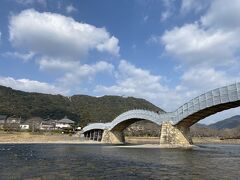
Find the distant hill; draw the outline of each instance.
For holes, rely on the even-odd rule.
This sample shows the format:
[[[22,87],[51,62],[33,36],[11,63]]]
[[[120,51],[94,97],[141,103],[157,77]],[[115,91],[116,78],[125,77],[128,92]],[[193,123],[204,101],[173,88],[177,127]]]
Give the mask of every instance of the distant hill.
[[[208,126],[209,125],[198,123],[195,124],[190,127],[203,128],[207,128]]]
[[[239,126],[240,126],[240,115],[236,115],[236,116],[231,117],[215,123],[208,125],[209,128],[220,130],[225,129],[230,129],[235,128]]]
[[[143,99],[131,97],[111,96],[95,97],[84,95],[75,95],[70,97],[66,97],[61,95],[55,95],[36,93],[32,93],[15,90],[4,86],[0,86],[0,114],[5,115],[15,115],[20,116],[26,119],[32,117],[38,116],[44,118],[48,117],[54,119],[58,119],[62,118],[66,115],[71,119],[77,122],[82,126],[87,124],[91,122],[108,122],[112,120],[117,116],[125,111],[137,108],[145,109],[155,111],[163,111],[163,110]]]
[[[240,138],[240,115],[237,115],[217,122],[209,125],[205,125],[197,123],[192,126],[190,128],[192,136],[203,137],[213,137],[232,138]]]

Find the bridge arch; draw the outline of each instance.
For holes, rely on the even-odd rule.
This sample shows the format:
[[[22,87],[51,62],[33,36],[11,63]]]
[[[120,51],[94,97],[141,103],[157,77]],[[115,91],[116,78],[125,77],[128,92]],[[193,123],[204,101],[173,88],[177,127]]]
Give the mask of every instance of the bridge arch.
[[[130,110],[126,112],[122,114],[121,114],[112,121],[110,125],[109,130],[116,131],[122,131],[128,127],[130,125],[136,122],[144,120],[154,123],[158,125],[160,125],[161,122],[159,117],[161,116],[157,113],[152,111],[144,110]]]
[[[191,100],[180,107],[174,112],[175,115],[172,120],[173,121],[175,126],[180,127],[189,127],[201,120],[209,116],[228,109],[235,108],[240,106],[240,83],[237,83],[226,86],[209,91]]]

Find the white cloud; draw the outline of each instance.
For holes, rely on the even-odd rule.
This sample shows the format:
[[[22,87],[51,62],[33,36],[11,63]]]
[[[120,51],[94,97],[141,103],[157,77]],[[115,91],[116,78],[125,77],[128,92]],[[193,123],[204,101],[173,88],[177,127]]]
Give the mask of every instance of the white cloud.
[[[52,72],[53,71],[63,73],[63,76],[58,79],[58,80],[61,84],[69,86],[81,84],[84,80],[92,80],[94,76],[98,73],[112,73],[114,69],[114,67],[112,64],[105,61],[99,61],[94,64],[81,64],[80,62],[76,61],[69,61],[65,59],[58,58],[57,60],[56,58],[42,57],[38,62],[41,71],[48,71]]]
[[[236,1],[232,3],[227,3],[223,0],[216,0],[211,1],[209,9],[206,12],[198,21],[168,30],[160,37],[155,37],[155,42],[162,42],[167,53],[178,59],[182,68],[181,70],[183,73],[180,79],[179,85],[177,87],[185,91],[189,97],[197,95],[208,90],[229,84],[239,80],[239,74],[231,70],[233,66],[238,67],[239,65],[239,61],[238,50],[240,46],[240,25],[236,15],[239,14],[240,3]],[[201,1],[183,0],[181,9],[186,11],[191,10],[196,10],[195,8],[201,8],[210,4],[206,1]],[[201,3],[199,7],[196,4]]]
[[[68,92],[69,91],[60,88],[54,85],[48,84],[50,83],[35,81],[36,80],[22,79],[15,79],[11,77],[1,77],[0,75],[0,84],[4,86],[10,87],[14,89],[30,92],[35,92],[53,94],[67,94]]]
[[[108,53],[115,56],[119,56],[120,47],[118,46],[119,40],[115,37],[110,35],[105,28],[100,28],[84,23],[80,23],[69,17],[58,14],[46,12],[41,13],[31,9],[20,12],[20,14],[12,16],[10,19],[9,29],[10,37],[10,41],[14,47],[21,49],[22,51],[29,52],[29,54],[21,54],[17,52],[8,55],[10,55],[27,60],[31,58],[33,54],[36,55],[36,61],[41,71],[56,71],[61,76],[57,79],[65,85],[76,85],[83,81],[83,79],[88,80],[93,78],[96,74],[101,72],[108,73],[113,69],[113,65],[104,61],[96,62],[96,64],[90,65],[81,63],[85,60],[89,52],[93,50],[103,53]]]
[[[192,11],[195,11],[193,12],[197,13],[201,11],[207,7],[210,2],[207,0],[182,0],[180,12],[184,14],[188,13]]]
[[[13,52],[7,52],[2,54],[4,55],[2,56],[7,57],[11,57],[23,60],[25,62],[33,58],[34,54],[34,53],[31,52],[27,53],[23,54],[25,53]]]
[[[115,74],[116,80],[116,84],[111,86],[107,86],[99,85],[97,86],[95,91],[99,93],[106,94],[110,94],[130,96],[144,98],[156,104],[165,109],[169,110],[170,106],[172,106],[171,109],[175,107],[172,102],[174,102],[178,105],[181,101],[181,97],[176,94],[175,90],[172,90],[166,86],[163,85],[163,77],[152,74],[148,71],[137,67],[122,59],[117,69],[116,76]]]
[[[32,9],[22,11],[20,14],[11,17],[9,26],[10,34],[10,42],[16,47],[42,55],[54,57],[66,57],[75,59],[78,58],[78,59],[85,56],[92,50],[96,50],[102,52],[107,52],[114,55],[118,55],[119,53],[118,39],[107,32],[105,28],[98,28],[92,25],[87,24],[78,22],[71,18],[58,14],[47,12],[40,13]]]
[[[104,43],[96,45],[98,46],[96,47],[99,52],[110,52],[115,55],[118,55],[120,48],[118,45],[119,40],[113,36],[114,37],[112,37],[104,42]]]
[[[167,53],[175,56],[179,60],[185,64],[196,65],[202,64],[210,66],[214,66],[225,65],[235,63],[240,59],[237,52],[240,46],[240,24],[237,17],[239,13],[240,5],[239,1],[235,1],[227,4],[225,0],[214,0],[211,4],[205,15],[202,16],[199,20],[195,22],[190,24],[186,24],[180,27],[176,27],[172,29],[167,31],[162,35],[161,39]],[[186,1],[192,6],[193,1]]]
[[[232,63],[236,60],[234,56],[235,56],[235,52],[240,45],[238,37],[235,33],[231,32],[225,32],[221,30],[206,30],[197,23],[193,24],[188,24],[181,27],[176,27],[170,31],[166,31],[162,37],[162,41],[165,47],[166,52],[170,54],[175,55],[178,59],[187,64],[194,65],[192,64],[224,65]]]
[[[231,0],[231,3],[228,3],[224,0],[214,0],[211,5],[209,9],[205,15],[201,17],[201,21],[204,26],[209,27],[218,28],[230,31],[232,30],[230,29],[237,28],[239,32],[240,23],[239,19],[240,13],[240,1],[238,0]]]
[[[213,68],[199,67],[195,67],[197,68],[192,68],[188,70],[183,74],[181,78],[182,80],[182,84],[190,88],[204,91],[220,87],[234,83],[238,80],[240,79],[238,76],[234,77],[231,76],[224,71],[220,71]]]
[[[63,68],[67,69],[68,68],[70,69],[63,77],[59,78],[59,82],[64,84],[65,85],[69,86],[70,85],[76,85],[80,83],[84,80],[92,80],[94,76],[98,73],[110,73],[113,71],[114,67],[113,65],[104,61],[100,61],[96,63],[91,65],[85,64],[81,65],[80,63],[76,64],[65,63]]]
[[[40,70],[46,71],[50,71],[54,70],[59,71],[71,71],[77,67],[78,67],[79,63],[80,62],[75,61],[71,61],[65,60],[66,61],[62,60],[64,59],[56,58],[45,57],[47,56],[40,58],[38,62]]]
[[[217,70],[211,67],[192,67],[184,72],[182,76],[180,78],[180,83],[177,87],[176,89],[179,89],[178,94],[183,97],[182,99],[182,103],[210,90],[224,86],[234,83],[240,80],[239,76],[237,76],[231,75],[225,72],[226,71]]]
[[[71,3],[70,5],[66,6],[66,12],[68,13],[72,13],[77,11],[77,7],[76,9]]]

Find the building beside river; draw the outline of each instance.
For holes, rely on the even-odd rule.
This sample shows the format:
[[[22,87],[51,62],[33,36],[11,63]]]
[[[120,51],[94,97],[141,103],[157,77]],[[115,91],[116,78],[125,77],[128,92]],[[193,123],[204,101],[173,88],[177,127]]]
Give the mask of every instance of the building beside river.
[[[73,126],[75,122],[67,118],[67,117],[66,115],[63,119],[56,121],[56,126],[55,124],[56,129],[68,129],[73,128]]]
[[[40,126],[40,130],[58,130],[73,129],[75,122],[71,120],[66,116],[65,117],[59,120],[46,119],[46,120],[41,121]]]
[[[22,119],[21,117],[13,116],[8,117],[5,115],[0,115],[0,129],[2,129],[8,131],[13,131],[28,130],[32,131],[32,132],[41,130],[44,131],[60,130],[69,131],[74,131],[75,126],[75,122],[70,119],[66,116],[63,118],[59,120],[49,119],[51,118],[44,119],[40,117],[32,117],[26,120]],[[80,131],[81,127],[79,127],[75,129]]]
[[[46,119],[48,120],[43,120],[40,124],[40,130],[55,130],[56,128],[56,121],[51,119]]]

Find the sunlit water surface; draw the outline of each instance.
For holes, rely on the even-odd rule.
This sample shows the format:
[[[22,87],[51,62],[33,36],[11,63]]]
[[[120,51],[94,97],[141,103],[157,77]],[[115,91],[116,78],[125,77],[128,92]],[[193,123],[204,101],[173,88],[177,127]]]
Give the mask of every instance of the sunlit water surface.
[[[240,179],[240,145],[204,145],[191,150],[181,149],[168,149],[146,148],[132,148],[112,146],[94,145],[70,144],[6,144],[0,146],[0,179],[115,179],[193,179]]]

